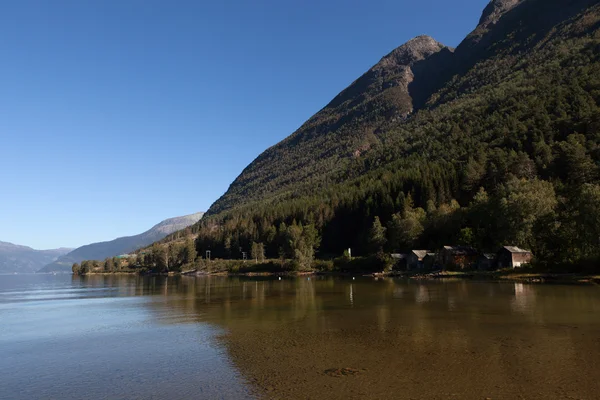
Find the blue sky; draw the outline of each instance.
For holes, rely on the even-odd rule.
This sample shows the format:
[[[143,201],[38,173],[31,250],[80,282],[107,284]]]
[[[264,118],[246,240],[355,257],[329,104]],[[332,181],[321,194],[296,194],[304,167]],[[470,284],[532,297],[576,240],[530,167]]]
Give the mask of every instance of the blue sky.
[[[39,248],[72,247],[139,233],[166,218],[207,210],[243,169],[266,148],[286,137],[383,56],[415,35],[426,34],[453,47],[475,26],[488,0],[451,1],[443,0],[402,1],[398,0],[236,0],[205,1],[101,0],[13,0],[0,3],[0,188],[0,240]]]

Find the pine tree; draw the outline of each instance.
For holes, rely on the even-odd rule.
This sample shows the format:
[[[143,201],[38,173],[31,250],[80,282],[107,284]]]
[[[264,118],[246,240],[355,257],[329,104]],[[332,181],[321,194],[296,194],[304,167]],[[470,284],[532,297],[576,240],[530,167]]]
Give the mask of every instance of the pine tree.
[[[386,235],[386,228],[382,226],[382,225],[378,216],[375,216],[374,221],[369,234],[369,243],[372,253],[379,253],[383,252],[383,248],[387,242]]]

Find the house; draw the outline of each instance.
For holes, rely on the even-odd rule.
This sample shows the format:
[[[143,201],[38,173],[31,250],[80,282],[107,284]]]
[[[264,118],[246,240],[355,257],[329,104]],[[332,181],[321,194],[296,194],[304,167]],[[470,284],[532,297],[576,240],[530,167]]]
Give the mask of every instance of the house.
[[[480,256],[477,262],[477,268],[480,270],[491,270],[495,269],[496,265],[496,254],[492,253],[485,253],[481,255]]]
[[[530,263],[533,257],[532,251],[522,249],[518,247],[514,246],[505,246],[498,252],[497,259],[498,268],[518,268],[525,264]]]
[[[423,259],[423,267],[428,270],[432,270],[433,269],[438,265],[437,260],[437,254],[432,252],[428,252]]]
[[[444,246],[439,255],[439,263],[445,268],[451,268],[466,269],[471,268],[476,265],[479,255],[478,251],[472,247],[466,246]]]
[[[407,267],[409,270],[418,269],[422,269],[424,265],[423,264],[423,260],[429,252],[429,250],[412,250],[408,255],[406,259]]]

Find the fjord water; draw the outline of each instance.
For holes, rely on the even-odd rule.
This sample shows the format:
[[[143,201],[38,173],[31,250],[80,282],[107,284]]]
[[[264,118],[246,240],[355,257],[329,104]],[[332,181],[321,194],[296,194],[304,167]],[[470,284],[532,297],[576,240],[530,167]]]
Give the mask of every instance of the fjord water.
[[[600,288],[596,286],[551,285],[455,281],[405,281],[392,279],[299,277],[295,278],[175,277],[32,275],[0,276],[0,399],[236,399],[240,398],[325,399],[369,398],[378,399],[595,399],[600,392],[600,374],[596,366],[600,353]]]

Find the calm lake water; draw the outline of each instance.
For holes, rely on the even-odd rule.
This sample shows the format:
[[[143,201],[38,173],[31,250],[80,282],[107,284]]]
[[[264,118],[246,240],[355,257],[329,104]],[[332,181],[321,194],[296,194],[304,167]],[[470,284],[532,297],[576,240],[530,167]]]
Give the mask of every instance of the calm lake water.
[[[600,288],[596,286],[544,285],[456,281],[434,282],[360,278],[277,278],[177,277],[10,275],[0,277],[0,399],[224,399],[265,398],[298,399],[600,399]]]

